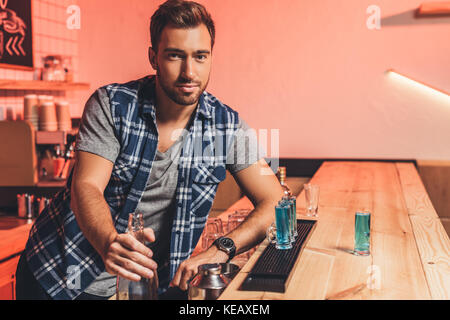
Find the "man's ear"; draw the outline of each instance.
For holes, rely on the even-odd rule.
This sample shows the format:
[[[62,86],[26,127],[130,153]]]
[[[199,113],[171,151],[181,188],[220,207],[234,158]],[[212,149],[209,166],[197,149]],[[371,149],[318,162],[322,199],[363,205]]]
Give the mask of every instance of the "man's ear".
[[[158,66],[157,65],[157,57],[156,53],[151,46],[150,48],[149,46],[148,53],[149,61],[151,65],[154,70],[157,70]]]

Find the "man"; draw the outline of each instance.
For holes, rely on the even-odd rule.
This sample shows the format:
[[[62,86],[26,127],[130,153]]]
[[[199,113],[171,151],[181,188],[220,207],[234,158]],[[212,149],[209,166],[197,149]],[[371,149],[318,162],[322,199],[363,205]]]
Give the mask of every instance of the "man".
[[[20,260],[17,273],[17,297],[35,299],[96,299],[109,298],[114,292],[116,275],[136,282],[142,277],[151,278],[158,272],[161,294],[170,286],[187,290],[187,282],[196,272],[199,265],[206,263],[222,263],[251,248],[264,239],[266,228],[272,223],[274,206],[281,196],[281,188],[273,173],[267,174],[267,164],[263,159],[242,164],[234,162],[239,153],[248,151],[239,146],[238,137],[247,127],[236,112],[205,91],[210,75],[215,34],[214,23],[205,8],[198,3],[168,0],[156,11],[151,20],[151,36],[152,46],[149,50],[149,61],[157,74],[124,84],[112,84],[99,89],[87,102],[77,141],[75,167],[65,189],[57,195],[34,223],[25,251]],[[218,185],[225,177],[225,169],[230,171],[245,193],[255,205],[255,209],[241,226],[200,254],[191,257],[207,219]],[[151,249],[126,233],[128,214],[138,211],[144,213],[146,241],[153,243]]]

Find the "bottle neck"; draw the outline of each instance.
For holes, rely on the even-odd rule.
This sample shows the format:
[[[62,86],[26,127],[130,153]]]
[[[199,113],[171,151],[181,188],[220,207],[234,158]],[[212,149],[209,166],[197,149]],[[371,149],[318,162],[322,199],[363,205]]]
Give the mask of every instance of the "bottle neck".
[[[280,167],[278,171],[278,177],[281,185],[286,185],[286,168],[284,167]]]
[[[140,212],[136,212],[138,213],[130,214],[128,228],[129,226],[129,232],[140,242],[144,244],[145,240],[144,233],[144,229],[143,214]]]
[[[281,187],[282,187],[284,196],[287,197],[291,196],[292,194],[290,189],[286,182],[286,177],[284,173],[279,175],[279,179]]]

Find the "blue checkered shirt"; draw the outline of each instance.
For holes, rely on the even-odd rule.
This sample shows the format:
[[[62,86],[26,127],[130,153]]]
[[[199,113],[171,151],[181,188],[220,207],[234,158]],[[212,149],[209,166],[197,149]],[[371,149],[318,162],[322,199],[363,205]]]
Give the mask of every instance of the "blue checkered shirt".
[[[176,193],[176,212],[172,226],[170,250],[170,264],[167,279],[160,281],[167,283],[173,278],[181,262],[189,258],[201,235],[214,199],[218,185],[226,177],[226,158],[239,124],[238,114],[209,93],[205,92],[201,95],[192,124],[187,131],[183,132],[183,144],[178,166],[178,183]],[[109,97],[115,133],[120,143],[121,149],[114,165],[110,180],[104,192],[116,230],[120,233],[126,232],[129,213],[134,212],[144,192],[158,145],[158,133],[156,127],[155,100],[155,79],[153,75],[124,84],[112,84],[104,87]],[[53,299],[74,299],[86,289],[90,284],[105,268],[100,256],[84,236],[70,207],[72,173],[65,188],[55,195],[48,207],[44,209],[32,227],[25,251],[29,266],[35,277]]]

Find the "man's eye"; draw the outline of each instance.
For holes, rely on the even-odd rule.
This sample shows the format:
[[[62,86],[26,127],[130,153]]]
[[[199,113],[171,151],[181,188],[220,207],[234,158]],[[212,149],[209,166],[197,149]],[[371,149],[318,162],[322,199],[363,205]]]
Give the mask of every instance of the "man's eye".
[[[179,54],[175,53],[171,53],[167,56],[171,59],[180,59],[181,57]]]
[[[205,55],[198,55],[197,58],[197,60],[202,61],[203,61],[207,59],[207,56]]]

